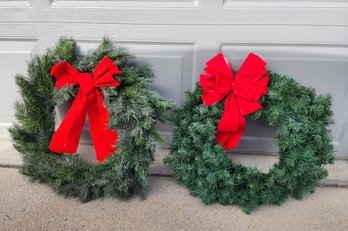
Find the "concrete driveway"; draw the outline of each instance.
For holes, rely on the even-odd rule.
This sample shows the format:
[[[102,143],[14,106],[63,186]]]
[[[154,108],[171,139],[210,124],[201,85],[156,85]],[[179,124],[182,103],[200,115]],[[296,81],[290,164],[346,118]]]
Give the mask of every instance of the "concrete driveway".
[[[307,196],[301,201],[290,199],[281,206],[262,206],[250,215],[244,214],[238,206],[221,206],[217,204],[206,206],[197,198],[190,196],[187,189],[178,185],[173,177],[150,177],[149,197],[145,200],[135,197],[125,202],[110,198],[101,199],[83,204],[74,199],[66,199],[52,192],[50,188],[41,184],[28,182],[27,178],[18,173],[18,169],[8,168],[0,168],[0,231],[33,230],[142,230],[148,231],[153,230],[165,231],[170,230],[264,230],[302,230],[348,230],[348,188],[318,187],[315,193]]]

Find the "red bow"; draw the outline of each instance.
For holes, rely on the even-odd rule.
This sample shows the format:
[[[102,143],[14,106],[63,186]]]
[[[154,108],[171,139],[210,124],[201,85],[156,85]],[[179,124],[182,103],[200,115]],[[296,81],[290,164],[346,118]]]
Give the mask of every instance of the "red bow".
[[[250,53],[234,78],[232,68],[225,57],[220,53],[209,61],[208,61],[205,69],[204,69],[207,74],[201,74],[200,79],[200,85],[203,89],[202,100],[205,105],[209,106],[218,102],[226,98],[224,104],[224,111],[216,130],[216,140],[223,146],[225,150],[229,150],[237,146],[244,131],[245,123],[244,116],[254,112],[262,108],[261,104],[258,101],[261,96],[267,94],[267,87],[269,79],[266,75],[268,72],[265,67],[266,63],[259,57],[254,54]]]
[[[91,135],[94,145],[96,153],[96,157],[98,161],[102,162],[116,150],[115,145],[117,138],[117,132],[108,128],[108,117],[109,113],[104,104],[104,98],[99,88],[97,87],[120,86],[120,82],[114,79],[112,76],[121,73],[115,63],[106,56],[97,66],[94,70],[94,74],[86,73],[80,73],[66,61],[59,63],[52,67],[51,73],[56,79],[55,88],[65,87],[71,85],[80,85],[78,93],[64,119],[54,135],[53,136],[48,149],[54,152],[75,153],[77,150],[79,140],[84,124],[87,111]]]

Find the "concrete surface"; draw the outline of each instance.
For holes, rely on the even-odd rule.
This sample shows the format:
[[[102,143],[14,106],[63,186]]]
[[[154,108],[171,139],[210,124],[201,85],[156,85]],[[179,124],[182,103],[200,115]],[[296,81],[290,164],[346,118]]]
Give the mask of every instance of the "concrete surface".
[[[320,182],[320,185],[329,186],[333,186],[348,187],[348,160],[336,160],[335,164],[327,166],[329,172],[329,176],[327,178]],[[241,163],[247,166],[257,167],[264,172],[268,172],[268,170],[277,160],[277,156],[266,155],[262,155],[242,154],[235,153],[233,154],[228,154],[233,161]],[[14,149],[10,140],[0,139],[0,167],[7,167],[18,168],[22,166],[22,160],[20,154]],[[169,154],[169,149],[160,149],[155,155],[156,161],[151,165],[150,172],[152,175],[159,176],[171,176],[175,170],[163,164],[163,158]],[[96,163],[95,156],[93,152],[91,152],[91,145],[85,144],[79,144],[78,152],[85,161],[91,163]]]
[[[348,230],[348,189],[340,188],[319,187],[314,194],[307,195],[302,201],[290,199],[281,206],[263,206],[250,215],[244,214],[238,206],[221,206],[217,204],[206,206],[197,198],[190,196],[187,189],[178,185],[172,177],[150,177],[148,198],[145,200],[135,197],[127,201],[121,201],[111,198],[100,199],[83,204],[74,199],[66,199],[54,193],[47,186],[37,183],[31,183],[23,176],[18,173],[18,169],[6,168],[0,168],[0,231],[30,230],[111,230],[144,230],[148,231],[155,230],[167,231],[174,230],[197,230],[201,231],[226,230],[278,230],[286,231],[327,230]]]

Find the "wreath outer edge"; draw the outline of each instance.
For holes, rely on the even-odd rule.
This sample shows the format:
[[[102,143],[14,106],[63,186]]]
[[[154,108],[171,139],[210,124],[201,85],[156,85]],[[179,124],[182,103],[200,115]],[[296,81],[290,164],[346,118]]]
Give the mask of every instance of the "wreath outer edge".
[[[22,154],[23,160],[22,174],[29,176],[32,181],[37,181],[47,184],[55,191],[67,197],[76,197],[85,202],[103,196],[111,196],[125,199],[134,194],[139,194],[144,198],[147,192],[147,177],[149,173],[149,165],[154,159],[154,153],[163,138],[155,128],[156,123],[166,121],[165,112],[173,107],[172,103],[154,91],[148,89],[154,75],[148,67],[137,64],[134,57],[123,48],[115,48],[110,40],[105,37],[97,49],[88,52],[86,56],[79,56],[77,44],[73,39],[61,38],[55,48],[49,50],[41,56],[34,56],[28,64],[27,75],[16,75],[16,81],[22,101],[16,103],[16,112],[15,116],[17,120],[9,130],[13,140],[15,148]],[[55,106],[70,99],[76,95],[78,87],[65,87],[54,91],[54,79],[50,74],[51,67],[62,61],[67,61],[81,72],[91,72],[105,55],[114,61],[122,71],[122,86],[103,88],[104,102],[110,113],[109,128],[114,129],[124,129],[117,142],[117,151],[102,164],[92,165],[85,163],[76,155],[66,155],[59,153],[53,153],[48,150],[48,146],[55,129]]]
[[[328,175],[325,165],[334,163],[334,148],[332,144],[332,137],[329,125],[333,124],[331,105],[331,96],[327,94],[317,96],[314,88],[303,86],[289,76],[283,76],[271,71],[268,75],[270,79],[268,89],[268,94],[261,98],[262,109],[250,115],[253,120],[264,119],[268,124],[276,127],[276,133],[274,139],[279,148],[278,157],[279,161],[265,173],[260,172],[257,168],[247,167],[232,161],[220,144],[216,142],[214,134],[223,110],[223,101],[207,108],[201,101],[202,89],[198,84],[193,92],[186,92],[186,98],[184,106],[177,110],[171,119],[174,125],[173,132],[173,140],[170,155],[164,160],[166,164],[174,168],[178,183],[184,185],[189,189],[191,194],[198,197],[206,204],[217,202],[223,205],[237,204],[247,213],[250,213],[262,204],[281,204],[290,196],[301,200],[305,194],[314,192],[316,186],[319,181]]]

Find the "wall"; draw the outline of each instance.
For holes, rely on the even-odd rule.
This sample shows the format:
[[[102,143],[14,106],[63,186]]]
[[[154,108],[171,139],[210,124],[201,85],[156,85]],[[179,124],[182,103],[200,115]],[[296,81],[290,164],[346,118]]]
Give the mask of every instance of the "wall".
[[[193,88],[207,60],[217,53],[222,52],[228,57],[234,68],[238,68],[250,50],[263,57],[268,63],[268,68],[279,73],[289,74],[303,84],[316,88],[319,93],[327,92],[333,95],[333,108],[335,115],[335,124],[332,128],[338,158],[348,158],[348,73],[348,3],[344,0],[326,1],[322,0],[312,1],[308,0],[296,1],[272,0],[267,1],[259,0],[248,1],[226,0],[221,1],[207,0],[159,0],[155,1],[117,0],[96,1],[90,0],[16,0],[8,1],[0,0],[0,68],[1,72],[0,99],[0,139],[8,139],[7,128],[14,120],[14,102],[19,99],[13,76],[18,72],[25,73],[26,61],[34,54],[40,54],[53,45],[61,35],[75,37],[83,52],[95,47],[105,34],[116,43],[127,47],[136,55],[140,61],[151,65],[157,77],[153,87],[179,104],[183,103],[183,93]],[[278,150],[271,137],[275,130],[259,122],[247,122],[247,130],[237,151],[246,152],[271,153]],[[170,136],[170,128],[166,126],[161,128],[164,134]]]

